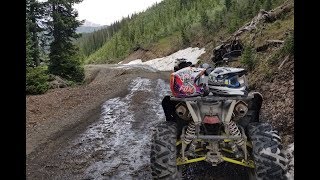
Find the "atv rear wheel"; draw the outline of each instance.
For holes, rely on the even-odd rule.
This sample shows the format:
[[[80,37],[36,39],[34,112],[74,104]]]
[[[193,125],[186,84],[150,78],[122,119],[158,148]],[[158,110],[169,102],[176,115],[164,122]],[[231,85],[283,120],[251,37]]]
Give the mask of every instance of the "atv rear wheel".
[[[263,179],[270,180],[279,179],[279,180],[283,179],[287,179],[285,175],[286,172],[287,160],[282,150],[281,139],[277,131],[273,130],[270,124],[266,123],[250,123],[248,126],[248,131],[249,139],[251,140],[253,148],[253,156],[255,164],[255,173],[256,179]]]
[[[176,140],[177,134],[176,123],[172,122],[161,122],[155,129],[154,133],[152,137],[151,148],[151,170],[153,179],[177,179],[178,177],[178,172],[176,162]]]

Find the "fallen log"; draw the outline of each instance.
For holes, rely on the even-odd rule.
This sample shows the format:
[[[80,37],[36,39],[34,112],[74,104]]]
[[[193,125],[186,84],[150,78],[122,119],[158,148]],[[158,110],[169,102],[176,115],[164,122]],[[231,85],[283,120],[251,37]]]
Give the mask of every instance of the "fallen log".
[[[282,61],[282,62],[278,68],[278,70],[280,70],[285,62],[289,59],[289,56],[285,56],[287,57],[283,60],[285,61]]]
[[[285,42],[282,40],[268,40],[265,42],[274,43],[281,44]]]
[[[244,32],[249,31],[247,32],[251,32],[256,29],[257,29],[257,26],[261,23],[269,23],[273,22],[278,19],[284,14],[288,13],[289,12],[293,9],[294,5],[293,3],[284,3],[284,4],[272,10],[268,11],[263,10],[263,9],[259,11],[258,15],[254,17],[251,21],[247,23],[230,36],[226,41],[230,41],[229,40],[239,36]]]
[[[256,52],[266,51],[270,46],[277,47],[279,45],[284,43],[284,41],[280,40],[268,40],[266,41],[267,43],[263,45],[256,48]]]
[[[294,5],[292,2],[287,1],[282,5],[274,9],[269,11],[261,10],[259,12],[251,21],[246,23],[245,25],[240,28],[225,40],[219,39],[219,41],[221,44],[213,49],[213,54],[212,59],[215,63],[215,61],[220,61],[225,53],[227,53],[233,50],[240,50],[244,49],[242,44],[240,48],[238,47],[234,47],[231,45],[235,42],[240,42],[239,40],[239,36],[246,31],[251,32],[259,28],[261,23],[263,27],[265,24],[263,23],[268,23],[272,22],[276,20],[286,13],[290,12],[293,9]],[[283,43],[283,41],[279,40],[267,40],[266,44],[256,48],[257,53],[258,52],[267,50],[270,46],[277,46]],[[250,44],[253,42],[258,31],[255,31],[255,33],[251,40]]]

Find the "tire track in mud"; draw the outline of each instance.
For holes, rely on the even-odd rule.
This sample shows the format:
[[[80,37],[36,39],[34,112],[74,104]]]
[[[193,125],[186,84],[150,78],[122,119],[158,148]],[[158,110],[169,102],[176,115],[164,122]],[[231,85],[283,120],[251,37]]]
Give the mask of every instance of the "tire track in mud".
[[[164,95],[166,95],[169,88],[164,81],[159,79],[153,83],[150,79],[137,78],[129,86],[130,93],[125,98],[116,98],[108,100],[103,106],[102,121],[96,125],[95,124],[96,130],[88,134],[98,134],[94,132],[101,132],[101,128],[108,131],[108,135],[112,134],[110,138],[104,138],[105,142],[100,143],[107,147],[99,146],[103,149],[110,149],[106,157],[108,162],[99,161],[92,164],[86,171],[88,173],[96,179],[104,177],[119,179],[121,178],[128,179],[129,177],[141,179],[150,179],[149,166],[149,155],[151,131],[151,127],[156,123],[164,119],[164,117],[161,106],[161,101]]]
[[[126,96],[122,98],[118,97],[110,99],[103,104],[100,119],[96,122],[89,126],[85,132],[77,136],[59,155],[63,157],[62,163],[58,166],[60,170],[67,170],[63,173],[57,173],[56,179],[66,179],[64,178],[73,179],[151,179],[150,167],[149,163],[150,143],[152,132],[152,127],[165,118],[162,108],[161,103],[162,98],[169,93],[169,86],[163,79],[152,80],[138,77],[132,81],[128,88],[129,92]]]

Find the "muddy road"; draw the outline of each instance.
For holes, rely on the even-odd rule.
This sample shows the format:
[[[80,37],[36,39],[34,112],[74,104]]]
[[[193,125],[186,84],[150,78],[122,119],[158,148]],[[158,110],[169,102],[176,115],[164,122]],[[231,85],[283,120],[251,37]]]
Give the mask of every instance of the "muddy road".
[[[55,138],[49,138],[48,142],[39,146],[31,153],[27,157],[27,179],[151,179],[149,163],[150,140],[153,126],[165,118],[161,105],[161,101],[164,96],[169,93],[169,86],[168,82],[169,72],[155,72],[151,69],[140,68],[131,73],[128,85],[121,86],[124,89],[116,89],[118,95],[105,101],[94,111],[89,119],[78,126],[74,126],[70,129],[65,129],[60,132],[55,134]],[[130,75],[130,68],[120,68],[127,69]]]

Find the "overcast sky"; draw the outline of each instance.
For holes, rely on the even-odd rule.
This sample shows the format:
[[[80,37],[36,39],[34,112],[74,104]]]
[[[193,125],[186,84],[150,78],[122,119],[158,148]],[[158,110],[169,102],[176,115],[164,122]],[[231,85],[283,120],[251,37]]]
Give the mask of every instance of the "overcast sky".
[[[78,20],[83,20],[85,19],[91,22],[102,25],[109,25],[117,20],[121,20],[122,18],[132,14],[136,12],[140,12],[146,9],[152,5],[157,2],[161,2],[163,0],[83,0],[80,4],[75,4],[74,8],[78,10],[79,16]],[[37,0],[43,2],[48,0]]]
[[[81,2],[83,3],[77,4],[73,7],[78,10],[79,15],[79,19],[81,20],[85,19],[91,22],[96,23],[102,25],[109,25],[113,22],[127,16],[132,14],[135,12],[140,12],[146,9],[151,6],[156,2],[160,2],[163,0],[85,0]]]

